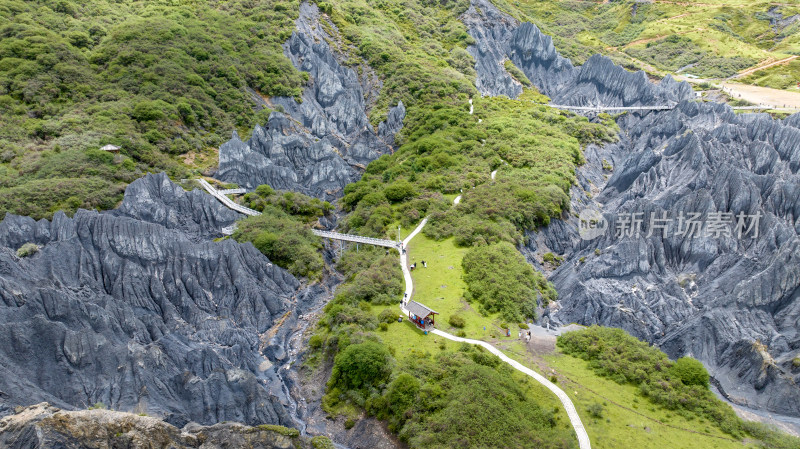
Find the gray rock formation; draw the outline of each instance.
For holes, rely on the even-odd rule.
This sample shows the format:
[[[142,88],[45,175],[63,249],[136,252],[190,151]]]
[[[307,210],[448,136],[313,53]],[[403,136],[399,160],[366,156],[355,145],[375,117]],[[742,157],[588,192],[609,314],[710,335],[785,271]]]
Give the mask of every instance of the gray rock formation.
[[[220,242],[199,241],[198,236],[211,235],[216,227],[234,217],[220,210],[212,197],[181,192],[162,175],[150,176],[131,185],[120,210],[109,213],[78,211],[72,219],[58,212],[51,221],[8,215],[0,225],[0,414],[8,414],[14,407],[46,401],[64,409],[85,408],[99,401],[116,410],[144,412],[180,426],[192,421],[207,425],[227,420],[251,424],[270,423],[292,425],[282,382],[274,365],[282,358],[267,346],[278,344],[282,333],[272,330],[277,318],[284,317],[309,295],[289,273],[273,264],[251,245],[228,240]],[[19,259],[14,251],[27,241],[40,245],[39,253]]]
[[[571,189],[572,209],[577,214],[588,208],[601,211],[609,228],[593,241],[579,238],[577,217],[569,215],[530,235],[524,251],[534,263],[550,251],[565,257],[566,261],[549,276],[559,293],[558,307],[545,316],[556,323],[599,324],[623,328],[636,336],[659,345],[673,358],[689,354],[703,361],[723,393],[735,403],[800,417],[800,368],[791,363],[800,353],[800,164],[800,113],[779,122],[763,114],[736,115],[727,105],[686,101],[692,96],[688,85],[666,78],[658,84],[650,83],[643,73],[630,73],[595,55],[579,68],[572,68],[533,25],[496,20],[497,11],[485,0],[475,0],[464,20],[476,41],[478,75],[490,77],[508,56],[555,103],[578,105],[648,105],[679,102],[671,111],[627,114],[617,121],[622,130],[620,142],[602,148],[591,146],[584,150],[587,162],[578,172],[579,187]],[[731,235],[710,233],[696,238],[675,234],[681,212],[686,219],[691,212],[701,213],[700,220],[708,224],[714,213],[732,213]],[[641,213],[643,233],[637,236],[615,237],[629,213]],[[651,213],[673,219],[666,235],[656,232],[648,238]],[[752,231],[739,237],[735,228],[739,212],[747,215],[745,227],[760,213],[757,238]],[[513,94],[512,90],[484,86],[483,94]]]
[[[181,429],[152,417],[100,409],[79,411],[63,411],[44,402],[19,410],[17,414],[0,419],[0,446],[11,449],[51,448],[122,447],[133,449],[168,448],[181,449],[195,448],[212,449],[224,448],[297,449],[308,449],[322,447],[331,447],[330,441],[323,437],[312,438],[299,436],[298,430],[275,426],[252,427],[234,423],[218,424],[211,426],[188,425]]]
[[[521,85],[508,74],[504,67],[504,60],[511,60],[542,93],[550,97],[554,104],[581,106],[631,106],[671,104],[692,98],[692,89],[687,83],[676,83],[669,75],[659,84],[650,83],[644,72],[631,73],[604,56],[594,55],[583,65],[577,68],[567,59],[558,54],[550,36],[544,35],[534,24],[528,23],[519,24],[515,19],[500,11],[489,0],[473,0],[470,7],[462,16],[462,20],[476,43],[468,48],[476,61],[477,87],[482,94],[491,96],[502,95],[515,99],[522,91]]]
[[[232,140],[220,146],[218,179],[251,189],[261,184],[268,184],[274,188],[296,191],[327,200],[339,197],[344,186],[358,179],[367,164],[381,155],[392,151],[395,133],[401,129],[406,110],[402,102],[389,110],[387,120],[379,124],[377,133],[367,118],[363,81],[354,70],[341,65],[328,43],[339,36],[329,36],[319,22],[320,18],[317,6],[302,2],[296,30],[284,46],[284,52],[298,69],[309,73],[310,79],[299,103],[292,98],[282,97],[272,99],[274,106],[282,108],[284,112],[271,114],[265,127],[257,126],[250,140],[243,142],[235,133]]]
[[[587,152],[587,165],[582,171],[582,189],[600,191],[590,201],[583,191],[573,193],[573,209],[578,212],[590,206],[604,212],[609,229],[595,240],[580,240],[576,217],[545,229],[532,240],[565,256],[567,261],[550,276],[561,296],[560,309],[551,316],[560,323],[604,324],[623,328],[636,336],[655,343],[673,357],[690,354],[704,362],[723,393],[736,403],[800,417],[800,370],[791,363],[800,348],[800,258],[800,130],[764,115],[737,115],[726,105],[683,102],[675,110],[625,120],[622,124],[627,133],[618,144]],[[698,212],[705,227],[701,236],[677,235],[680,213],[688,218],[690,212]],[[631,212],[641,213],[644,220],[641,237],[615,235]],[[716,212],[731,213],[730,235],[709,233],[708,225]],[[738,214],[760,215],[757,238],[754,230],[739,237],[735,227]],[[651,214],[672,218],[666,236],[657,231],[648,238]],[[607,183],[603,178],[603,159],[615,167]],[[744,223],[748,228],[754,219],[747,217]]]
[[[107,212],[115,216],[124,216],[151,223],[159,224],[169,229],[180,230],[193,240],[207,240],[222,236],[221,229],[231,225],[242,216],[221,204],[204,192],[197,190],[188,192],[171,181],[164,172],[146,176],[136,180],[128,186],[122,203],[117,209]]]

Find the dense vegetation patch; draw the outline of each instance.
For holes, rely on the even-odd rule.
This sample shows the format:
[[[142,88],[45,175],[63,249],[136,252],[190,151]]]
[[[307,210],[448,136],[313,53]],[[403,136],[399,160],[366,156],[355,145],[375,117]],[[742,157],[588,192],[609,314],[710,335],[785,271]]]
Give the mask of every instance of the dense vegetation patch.
[[[478,302],[483,313],[499,313],[506,321],[523,322],[528,318],[535,318],[538,298],[542,294],[545,303],[556,298],[556,292],[543,275],[532,268],[514,246],[506,242],[484,247],[480,246],[470,249],[462,261],[463,276],[467,286],[466,299]]]
[[[255,114],[252,94],[298,96],[308,76],[295,70],[279,46],[290,36],[299,2],[294,0],[171,2],[93,0],[89,2],[9,0],[0,5],[0,203],[0,218],[7,212],[46,218],[59,209],[72,212],[77,208],[113,208],[120,199],[125,185],[145,172],[166,170],[175,179],[217,164],[214,150],[236,128],[246,133],[255,124],[265,121],[268,111]],[[96,149],[106,144],[121,146],[121,155],[99,154]]]
[[[240,242],[250,242],[274,263],[288,270],[295,276],[316,279],[321,277],[324,266],[324,262],[319,251],[322,247],[320,239],[312,234],[309,225],[333,209],[329,203],[299,193],[275,191],[267,185],[261,185],[254,191],[244,196],[244,202],[250,207],[261,212],[263,215],[248,217],[237,222],[237,228],[232,237]]]
[[[796,59],[786,64],[779,65],[755,72],[738,80],[744,83],[754,84],[760,86],[787,89],[795,87],[800,83],[800,60]]]
[[[633,56],[647,62],[674,72],[683,69],[690,73],[709,78],[725,78],[733,75],[742,70],[755,65],[758,61],[753,58],[739,55],[733,56],[716,56],[712,53],[704,50],[692,40],[678,35],[672,35],[666,38],[656,41],[647,43],[645,47],[628,49],[627,52]]]
[[[523,230],[546,224],[551,218],[560,216],[569,206],[568,190],[574,181],[574,166],[584,162],[580,145],[614,140],[616,129],[608,124],[591,123],[586,119],[524,101],[497,98],[479,99],[475,98],[475,115],[470,115],[464,98],[452,106],[440,101],[422,113],[424,117],[415,128],[406,130],[406,143],[394,154],[384,156],[370,164],[361,180],[346,187],[343,205],[351,214],[346,226],[351,231],[379,236],[391,231],[389,224],[399,221],[403,226],[410,226],[424,216],[430,216],[430,222],[424,231],[427,236],[438,239],[455,236],[457,244],[467,246],[505,241],[520,243]],[[455,208],[442,201],[442,194],[462,194],[461,204]],[[496,181],[491,183],[491,170],[499,169]]]

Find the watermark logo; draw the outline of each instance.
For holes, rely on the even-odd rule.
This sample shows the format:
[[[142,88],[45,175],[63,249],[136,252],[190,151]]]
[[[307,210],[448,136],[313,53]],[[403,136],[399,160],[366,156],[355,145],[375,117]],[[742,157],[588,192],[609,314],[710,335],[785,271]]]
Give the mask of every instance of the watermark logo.
[[[649,238],[654,236],[664,238],[672,237],[695,238],[713,238],[730,237],[740,239],[744,237],[757,238],[759,234],[760,213],[752,214],[724,212],[710,212],[704,213],[679,211],[676,216],[671,216],[665,211],[658,213],[652,212],[646,217],[644,212],[629,212],[616,214],[609,222],[599,211],[592,209],[584,209],[579,216],[579,233],[581,238],[585,240],[591,240],[605,234],[607,229],[613,229],[613,237],[617,239],[622,238]]]
[[[579,234],[582,240],[591,240],[603,235],[608,227],[608,223],[600,211],[586,208],[579,214]]]

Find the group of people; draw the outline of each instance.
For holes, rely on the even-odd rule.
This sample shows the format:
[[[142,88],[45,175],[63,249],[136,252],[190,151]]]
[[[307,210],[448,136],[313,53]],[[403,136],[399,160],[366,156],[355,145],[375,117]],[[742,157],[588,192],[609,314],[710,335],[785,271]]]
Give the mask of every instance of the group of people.
[[[524,338],[526,342],[530,342],[532,335],[530,330],[525,331],[521,330],[520,329],[519,336],[521,338],[525,337]]]
[[[410,265],[410,270],[414,270],[417,266],[417,265],[416,261],[414,264]],[[424,260],[419,263],[421,263],[423,267],[427,268],[427,264]]]

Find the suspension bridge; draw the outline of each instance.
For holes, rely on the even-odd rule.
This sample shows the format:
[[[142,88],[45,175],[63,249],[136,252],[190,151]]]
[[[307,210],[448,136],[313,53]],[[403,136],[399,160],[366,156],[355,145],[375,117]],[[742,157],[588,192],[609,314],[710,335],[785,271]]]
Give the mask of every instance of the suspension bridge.
[[[312,233],[320,237],[336,240],[391,248],[402,249],[402,242],[361,236],[314,229],[312,229]],[[224,205],[229,208],[237,212],[250,216],[256,216],[261,215],[261,212],[248,208],[237,203],[226,196],[226,193],[241,193],[245,189],[240,189],[218,190],[204,179],[197,179],[198,183],[210,194]],[[229,235],[233,233],[233,227],[223,228],[223,233]]]

